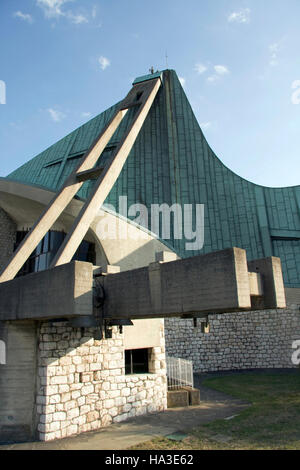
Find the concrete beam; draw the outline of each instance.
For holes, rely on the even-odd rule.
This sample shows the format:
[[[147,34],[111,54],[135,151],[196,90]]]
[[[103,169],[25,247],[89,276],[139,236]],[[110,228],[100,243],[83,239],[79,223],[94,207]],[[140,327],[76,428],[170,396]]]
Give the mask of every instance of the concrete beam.
[[[13,320],[37,320],[74,317],[85,315],[91,315],[93,311],[93,299],[92,295],[93,275],[93,266],[89,263],[74,261],[74,262],[55,268],[17,278],[13,280],[0,284],[0,321]]]
[[[25,321],[23,322],[0,322],[0,338],[5,341],[7,355],[7,360],[5,365],[0,365],[0,442],[3,443],[22,441],[34,440],[35,436],[34,423],[34,413],[36,393],[35,392],[36,385],[37,343],[37,327],[36,322]]]
[[[66,180],[63,187],[55,196],[52,201],[48,206],[15,252],[9,263],[0,275],[0,283],[13,279],[39,243],[74,197],[83,184],[83,181],[78,182],[76,178],[77,173],[81,173],[93,167],[121,122],[126,113],[126,110],[118,110],[100,134],[82,159],[77,167]]]
[[[175,261],[163,261],[152,263],[147,267],[118,273],[119,268],[109,266],[105,271],[91,264],[77,261],[0,284],[0,320],[36,320],[62,318],[84,319],[86,325],[100,324],[93,314],[97,304],[93,305],[93,279],[103,287],[104,295],[103,318],[108,320],[164,318],[169,316],[190,317],[199,317],[206,314],[280,308],[285,308],[285,299],[280,260],[274,257],[247,263],[245,250],[235,248]]]

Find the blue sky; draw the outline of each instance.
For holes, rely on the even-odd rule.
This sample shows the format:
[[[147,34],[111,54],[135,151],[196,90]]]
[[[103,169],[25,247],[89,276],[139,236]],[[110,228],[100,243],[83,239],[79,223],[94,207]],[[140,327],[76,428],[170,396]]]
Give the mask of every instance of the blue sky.
[[[182,82],[193,109],[210,145],[226,166],[250,181],[269,186],[286,186],[300,184],[300,145],[299,140],[300,118],[300,26],[300,0],[150,0],[0,0],[0,147],[1,163],[0,176],[4,176],[88,120],[124,97],[135,77],[146,74],[152,65],[156,69],[174,68]],[[6,86],[5,105],[4,100],[4,82]]]

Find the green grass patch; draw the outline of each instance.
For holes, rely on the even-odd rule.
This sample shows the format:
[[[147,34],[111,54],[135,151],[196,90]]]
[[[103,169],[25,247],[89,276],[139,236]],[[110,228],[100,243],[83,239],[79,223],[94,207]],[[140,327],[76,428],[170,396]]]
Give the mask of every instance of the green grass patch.
[[[237,374],[216,378],[207,379],[204,384],[209,387],[237,398],[245,400],[251,403],[250,407],[244,410],[237,416],[230,420],[218,420],[188,431],[188,437],[181,442],[176,442],[163,438],[158,438],[133,448],[136,449],[197,450],[234,450],[300,450],[300,373],[296,371],[291,374],[268,373],[264,374]]]

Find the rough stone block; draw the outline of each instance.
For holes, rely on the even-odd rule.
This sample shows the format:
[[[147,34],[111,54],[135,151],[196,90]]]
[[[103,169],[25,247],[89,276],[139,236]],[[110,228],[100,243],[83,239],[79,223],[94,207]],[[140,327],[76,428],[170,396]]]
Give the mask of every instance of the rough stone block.
[[[182,389],[180,390],[168,391],[167,396],[167,404],[168,408],[182,407],[186,407],[189,406],[189,395],[188,391]]]

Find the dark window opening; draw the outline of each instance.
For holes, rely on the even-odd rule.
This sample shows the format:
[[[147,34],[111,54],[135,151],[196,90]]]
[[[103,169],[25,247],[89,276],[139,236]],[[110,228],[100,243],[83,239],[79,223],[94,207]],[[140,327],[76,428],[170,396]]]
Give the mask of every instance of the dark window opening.
[[[18,276],[22,276],[30,273],[42,271],[49,268],[55,256],[63,242],[66,235],[64,232],[53,231],[49,231],[41,241],[25,263],[17,275]],[[90,262],[95,264],[96,260],[95,249],[95,245],[84,240],[80,245],[73,258],[73,260]],[[29,231],[18,231],[16,235],[16,241],[14,249],[16,250]]]
[[[148,361],[149,349],[138,349],[134,350],[125,350],[125,375],[134,374],[140,374],[149,372],[149,365]]]
[[[139,101],[143,94],[143,92],[138,92],[136,95],[136,101]]]
[[[80,245],[73,258],[73,260],[89,262],[93,264],[96,264],[95,250],[95,246],[92,242],[83,241]]]

